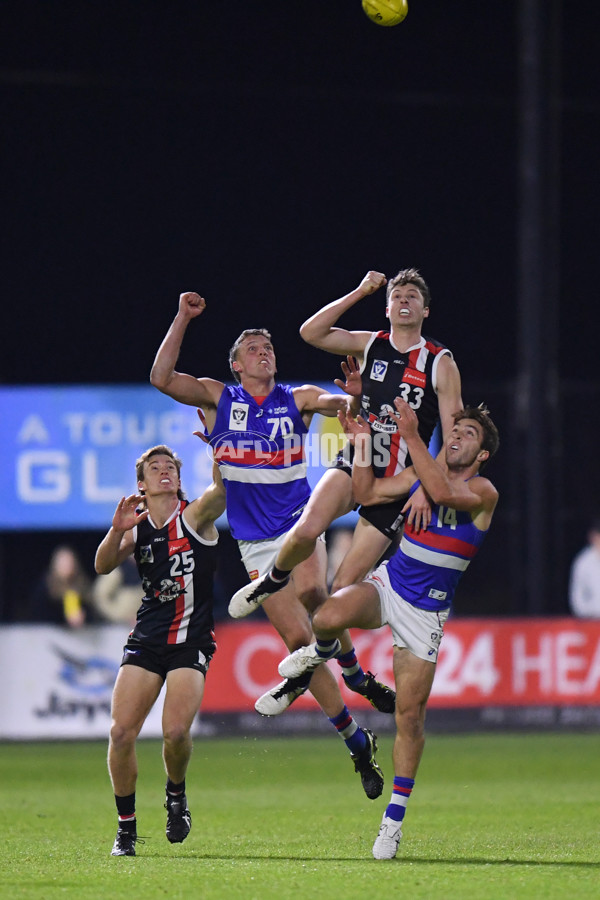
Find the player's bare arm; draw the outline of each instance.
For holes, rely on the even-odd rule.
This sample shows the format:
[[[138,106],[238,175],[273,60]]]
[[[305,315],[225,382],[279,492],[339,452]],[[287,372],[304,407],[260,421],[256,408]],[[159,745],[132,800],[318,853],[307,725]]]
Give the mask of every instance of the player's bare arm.
[[[425,489],[434,502],[461,511],[471,512],[474,523],[483,530],[487,528],[498,500],[498,493],[489,480],[481,477],[465,479],[470,467],[459,469],[455,472],[449,470],[447,464],[441,464],[432,458],[418,433],[418,419],[415,413],[405,401],[395,398],[395,405],[397,414],[392,416],[407,444],[415,471]],[[489,455],[487,450],[481,450],[478,456],[482,462]],[[454,430],[470,427],[456,423],[447,440],[449,441]]]
[[[447,436],[453,425],[452,414],[462,408],[461,387],[460,373],[454,360],[448,354],[444,354],[439,360],[437,374],[437,394],[443,440]],[[431,521],[431,503],[423,486],[419,486],[408,500],[402,511],[407,517],[406,521],[417,531],[427,529]],[[438,459],[442,458],[441,454]]]
[[[180,295],[178,311],[156,355],[150,376],[151,384],[167,395],[184,404],[202,407],[206,413],[215,410],[224,387],[222,382],[209,378],[196,378],[188,374],[177,372],[175,368],[185,333],[190,322],[201,315],[206,307],[206,301],[196,292],[185,292]]]
[[[148,516],[148,510],[138,511],[138,507],[144,498],[140,495],[134,494],[120,500],[114,513],[111,527],[97,549],[95,560],[95,569],[98,574],[107,574],[119,566],[134,550],[133,528]]]
[[[226,510],[226,494],[224,485],[217,465],[213,463],[213,481],[200,497],[190,503],[184,511],[183,516],[196,533],[206,540],[214,540],[218,535],[214,523]]]
[[[305,424],[308,428],[315,412],[327,417],[336,417],[339,410],[348,408],[352,398],[342,394],[332,394],[315,385],[304,385],[293,389],[294,399]]]
[[[438,405],[444,441],[446,439],[454,424],[453,414],[463,408],[460,373],[457,364],[449,354],[444,354],[439,361],[437,372],[437,391]]]
[[[383,273],[369,271],[355,290],[324,307],[304,322],[300,329],[300,335],[309,344],[332,353],[343,355],[355,355],[361,360],[365,348],[373,332],[361,331],[350,331],[346,329],[335,327],[338,320],[344,313],[358,302],[376,291],[387,283],[387,279]]]
[[[355,448],[355,452],[352,470],[352,491],[355,502],[365,506],[394,501],[408,494],[417,477],[413,467],[409,467],[395,476],[383,478],[376,478],[371,467],[372,451],[372,439],[370,425],[360,416],[355,418],[349,411],[339,410],[338,418],[346,436]]]

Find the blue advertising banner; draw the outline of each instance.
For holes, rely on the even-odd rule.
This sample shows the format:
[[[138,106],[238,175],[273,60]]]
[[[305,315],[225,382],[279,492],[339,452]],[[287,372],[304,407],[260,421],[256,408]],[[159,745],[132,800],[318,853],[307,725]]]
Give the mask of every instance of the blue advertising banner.
[[[183,460],[182,485],[188,497],[198,497],[211,481],[212,458],[206,444],[192,434],[200,425],[195,408],[179,404],[149,386],[21,386],[0,388],[0,433],[4,462],[0,474],[0,530],[105,529],[110,522],[118,500],[136,491],[135,461],[148,447],[163,443],[173,448]],[[308,477],[313,488],[344,441],[337,420],[316,415],[307,442]],[[354,513],[337,521],[349,524],[356,520]],[[339,392],[333,384],[326,384],[323,390]]]

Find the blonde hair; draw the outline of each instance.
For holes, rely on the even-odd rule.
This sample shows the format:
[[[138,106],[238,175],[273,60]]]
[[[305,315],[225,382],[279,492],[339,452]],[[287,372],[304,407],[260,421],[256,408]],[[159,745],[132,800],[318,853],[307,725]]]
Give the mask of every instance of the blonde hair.
[[[246,329],[241,333],[234,343],[229,352],[229,363],[232,374],[235,380],[240,384],[241,380],[238,372],[233,369],[233,364],[236,360],[239,349],[244,340],[249,337],[262,336],[271,342],[271,335],[266,329],[263,328],[259,329]]]

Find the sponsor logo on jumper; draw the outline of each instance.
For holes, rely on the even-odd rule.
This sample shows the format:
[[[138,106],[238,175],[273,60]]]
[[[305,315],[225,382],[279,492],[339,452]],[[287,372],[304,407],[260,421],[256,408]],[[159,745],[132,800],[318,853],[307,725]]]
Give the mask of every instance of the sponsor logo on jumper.
[[[427,382],[426,374],[414,369],[408,368],[404,371],[401,382],[416,385],[425,389]]]
[[[389,404],[383,404],[380,408],[379,414],[377,415],[370,413],[368,417],[369,423],[374,431],[390,433],[395,433],[397,430],[397,425],[391,418],[391,413],[396,412]]]
[[[180,584],[170,579],[162,579],[158,590],[154,590],[154,598],[164,603],[177,599],[184,591]]]
[[[170,556],[190,549],[189,541],[188,538],[181,538],[174,541],[169,542],[168,551]]]
[[[445,600],[447,596],[447,591],[442,591],[435,589],[430,589],[428,596],[433,599],[440,601]]]

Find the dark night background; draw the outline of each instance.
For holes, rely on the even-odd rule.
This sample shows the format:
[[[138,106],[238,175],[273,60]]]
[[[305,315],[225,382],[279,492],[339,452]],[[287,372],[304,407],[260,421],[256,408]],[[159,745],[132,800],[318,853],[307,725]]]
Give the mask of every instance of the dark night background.
[[[596,412],[600,395],[597,348],[598,161],[600,142],[597,5],[587,2],[537,3],[555,23],[549,38],[543,25],[551,75],[542,77],[542,93],[551,106],[555,154],[543,184],[556,201],[551,239],[540,260],[549,275],[548,306],[532,303],[523,282],[523,249],[522,68],[522,15],[537,1],[409,0],[409,16],[396,28],[381,28],[368,21],[358,0],[233,0],[229,2],[58,2],[0,3],[3,208],[2,277],[3,340],[0,380],[6,384],[146,383],[155,352],[176,310],[180,291],[197,290],[207,298],[207,312],[191,329],[179,363],[182,370],[228,380],[227,350],[242,328],[266,326],[274,333],[281,380],[330,380],[338,374],[338,359],[304,345],[297,328],[314,310],[355,287],[369,268],[391,275],[404,266],[418,266],[432,290],[432,312],[425,331],[451,347],[462,372],[465,401],[486,400],[501,430],[502,449],[488,472],[501,491],[501,505],[485,548],[458,592],[456,613],[564,613],[569,560],[584,542],[589,519],[600,510]],[[516,422],[526,341],[532,337],[541,355],[542,379],[533,406],[554,423],[539,456],[544,559],[541,577],[549,588],[540,607],[528,594],[527,480],[537,461],[525,447],[528,421]],[[2,535],[5,589],[21,559],[40,565],[58,536]],[[343,319],[345,327],[383,328],[384,297],[376,295]],[[73,535],[90,559],[99,535]],[[525,478],[514,475],[527,457]]]

